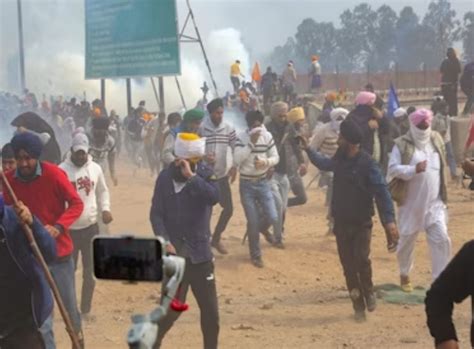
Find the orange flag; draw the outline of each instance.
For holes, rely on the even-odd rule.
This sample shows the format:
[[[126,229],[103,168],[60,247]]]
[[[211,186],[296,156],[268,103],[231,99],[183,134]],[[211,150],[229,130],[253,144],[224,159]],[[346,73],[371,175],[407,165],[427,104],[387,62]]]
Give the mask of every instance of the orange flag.
[[[252,80],[256,82],[259,82],[261,79],[261,75],[259,66],[258,62],[256,62],[253,69],[252,74]]]

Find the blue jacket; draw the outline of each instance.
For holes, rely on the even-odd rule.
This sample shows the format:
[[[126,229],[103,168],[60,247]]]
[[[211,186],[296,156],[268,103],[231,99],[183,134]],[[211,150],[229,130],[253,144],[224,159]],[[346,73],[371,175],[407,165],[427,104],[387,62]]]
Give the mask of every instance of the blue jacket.
[[[4,232],[7,247],[14,261],[30,282],[32,287],[32,303],[33,317],[38,328],[40,327],[51,313],[54,305],[52,293],[41,268],[34,256],[30,248],[26,237],[20,225],[13,208],[9,206],[4,206],[4,216],[2,221],[0,227]],[[34,222],[32,228],[36,242],[46,262],[52,262],[57,258],[55,241],[49,234],[37,218],[34,218]]]
[[[172,243],[179,255],[189,258],[193,264],[210,261],[213,257],[210,245],[210,221],[213,207],[219,200],[219,192],[211,169],[200,162],[196,170],[197,175],[191,178],[179,193],[175,193],[171,170],[170,168],[164,169],[158,177],[155,187],[150,214],[150,219],[155,235],[160,236]]]

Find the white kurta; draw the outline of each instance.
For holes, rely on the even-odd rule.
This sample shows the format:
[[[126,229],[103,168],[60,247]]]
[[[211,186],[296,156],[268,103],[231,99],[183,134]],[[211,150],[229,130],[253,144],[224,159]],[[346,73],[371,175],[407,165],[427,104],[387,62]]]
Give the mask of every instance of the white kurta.
[[[408,182],[407,196],[404,204],[398,208],[398,219],[399,231],[401,235],[410,235],[426,229],[440,219],[445,217],[445,206],[440,196],[440,173],[441,163],[440,156],[430,143],[423,151],[416,149],[409,165],[401,165],[401,153],[395,144],[390,157],[387,178],[389,182],[392,178],[399,178]],[[416,174],[416,164],[427,160],[427,167],[425,172]]]
[[[401,155],[397,145],[393,148],[390,158],[387,179],[398,178],[408,181],[408,188],[405,204],[398,208],[398,223],[400,235],[397,251],[397,258],[399,263],[400,275],[408,276],[413,266],[414,260],[414,249],[418,233],[422,231],[426,231],[428,244],[430,248],[432,265],[432,276],[434,281],[449,262],[451,251],[451,244],[447,229],[447,212],[444,204],[440,196],[440,182],[441,158],[430,143],[423,151],[416,148],[409,165],[401,165]],[[427,161],[426,171],[416,174],[416,163]]]

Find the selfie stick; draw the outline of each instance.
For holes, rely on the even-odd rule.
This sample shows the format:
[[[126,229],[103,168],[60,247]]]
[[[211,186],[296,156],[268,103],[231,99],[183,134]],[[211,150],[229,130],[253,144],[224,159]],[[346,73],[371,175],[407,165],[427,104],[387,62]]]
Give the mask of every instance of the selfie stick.
[[[52,291],[62,317],[65,323],[67,331],[73,344],[73,349],[79,349],[81,348],[79,339],[73,328],[71,320],[62,301],[59,291],[56,285],[48,267],[36,242],[31,227],[24,223],[20,223],[34,255],[36,258],[46,277],[46,279]],[[0,172],[3,182],[12,198],[14,205],[18,205],[18,200],[12,188],[3,171]]]
[[[162,289],[160,306],[147,315],[136,315],[132,316],[132,326],[129,331],[127,340],[130,349],[153,349],[158,335],[158,322],[165,317],[175,296],[179,289],[185,270],[185,258],[174,256],[163,256],[164,285]]]

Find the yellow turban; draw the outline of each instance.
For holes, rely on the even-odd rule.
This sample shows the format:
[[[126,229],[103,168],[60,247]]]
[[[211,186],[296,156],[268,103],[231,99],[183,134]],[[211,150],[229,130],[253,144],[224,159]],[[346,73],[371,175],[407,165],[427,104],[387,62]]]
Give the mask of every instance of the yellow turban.
[[[287,116],[290,123],[295,123],[298,121],[305,120],[305,113],[303,108],[301,107],[295,107],[288,112],[288,116]]]

